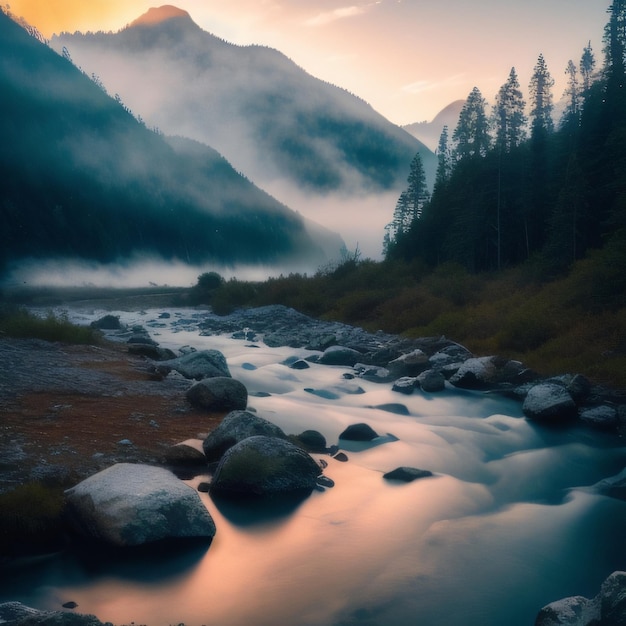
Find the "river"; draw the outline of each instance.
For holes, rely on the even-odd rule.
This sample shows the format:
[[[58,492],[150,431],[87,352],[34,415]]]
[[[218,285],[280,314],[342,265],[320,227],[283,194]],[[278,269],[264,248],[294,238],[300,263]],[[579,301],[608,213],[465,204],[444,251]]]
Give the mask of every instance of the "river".
[[[22,566],[0,589],[0,600],[20,600],[36,608],[56,610],[67,600],[78,602],[77,610],[117,624],[209,626],[357,626],[531,626],[540,607],[567,595],[595,596],[603,580],[614,570],[625,568],[626,544],[623,539],[626,503],[594,493],[590,486],[626,467],[626,449],[616,436],[577,427],[553,430],[526,421],[517,402],[495,395],[451,389],[437,394],[414,393],[408,396],[391,391],[391,385],[343,378],[350,368],[315,365],[305,370],[292,370],[282,363],[289,357],[308,357],[306,349],[268,348],[261,340],[252,343],[225,336],[201,336],[197,327],[200,314],[170,308],[167,320],[154,309],[140,313],[118,312],[124,322],[144,324],[163,347],[177,349],[184,345],[223,351],[233,376],[248,387],[251,407],[290,434],[316,428],[333,445],[347,425],[365,421],[383,437],[369,444],[344,444],[347,463],[328,457],[325,473],[336,486],[313,494],[291,510],[253,510],[244,507],[216,505],[208,494],[199,494],[215,520],[218,531],[210,547],[186,546],[167,553],[146,553],[132,560],[67,553]],[[406,484],[384,480],[382,474],[402,465],[431,470],[435,476]],[[72,319],[86,323],[104,314],[101,310],[69,312]],[[405,405],[408,416],[376,407],[392,403]],[[203,477],[188,482],[194,487]]]

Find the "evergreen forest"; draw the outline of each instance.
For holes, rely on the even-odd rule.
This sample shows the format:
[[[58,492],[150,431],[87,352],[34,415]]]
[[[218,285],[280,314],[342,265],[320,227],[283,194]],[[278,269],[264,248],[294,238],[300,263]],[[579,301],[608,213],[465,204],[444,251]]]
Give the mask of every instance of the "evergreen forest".
[[[544,374],[581,372],[602,383],[626,388],[626,0],[614,0],[609,9],[602,52],[597,54],[588,44],[578,61],[568,63],[564,113],[555,121],[552,77],[542,54],[537,59],[526,103],[514,67],[497,95],[491,112],[478,87],[469,94],[453,133],[444,128],[437,151],[438,167],[433,193],[428,190],[419,154],[412,161],[406,190],[401,193],[384,237],[384,262],[362,259],[358,249],[337,264],[320,269],[313,277],[294,274],[255,284],[232,280],[203,291],[201,280],[194,290],[194,299],[212,302],[217,309],[280,302],[310,314],[344,321],[368,328],[419,336],[444,334],[480,354],[498,353],[519,359]]]

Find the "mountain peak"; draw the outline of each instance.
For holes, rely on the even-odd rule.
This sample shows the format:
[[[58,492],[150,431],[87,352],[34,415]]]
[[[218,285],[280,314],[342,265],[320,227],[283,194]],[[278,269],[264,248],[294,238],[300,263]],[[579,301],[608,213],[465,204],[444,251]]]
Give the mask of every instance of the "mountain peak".
[[[172,19],[181,18],[192,21],[191,17],[189,13],[172,5],[162,5],[164,6],[150,8],[146,13],[142,15],[131,23],[129,27],[142,26],[153,26],[167,21]]]

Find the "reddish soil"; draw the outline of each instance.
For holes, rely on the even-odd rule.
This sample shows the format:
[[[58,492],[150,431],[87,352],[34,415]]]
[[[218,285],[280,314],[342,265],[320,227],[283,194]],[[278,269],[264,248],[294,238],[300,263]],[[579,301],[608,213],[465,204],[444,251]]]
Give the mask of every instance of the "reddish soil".
[[[223,416],[203,413],[192,408],[185,399],[185,390],[193,383],[171,373],[165,380],[153,380],[146,359],[129,354],[125,345],[108,342],[98,346],[72,346],[28,340],[0,339],[0,355],[4,361],[0,375],[0,491],[21,482],[44,479],[71,483],[116,462],[158,462],[167,448],[186,439],[203,437],[218,424]],[[131,444],[118,443],[127,439]]]

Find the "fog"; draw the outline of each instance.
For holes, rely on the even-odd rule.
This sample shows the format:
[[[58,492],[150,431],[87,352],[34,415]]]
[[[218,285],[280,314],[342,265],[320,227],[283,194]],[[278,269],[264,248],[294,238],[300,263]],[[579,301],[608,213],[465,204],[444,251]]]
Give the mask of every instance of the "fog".
[[[405,185],[409,164],[420,144],[406,132],[387,121],[362,100],[310,76],[277,51],[258,46],[238,47],[212,36],[190,23],[167,26],[156,39],[152,30],[128,29],[118,34],[62,35],[53,39],[52,46],[58,51],[66,45],[75,63],[90,75],[96,73],[111,94],[119,93],[124,103],[150,127],[157,127],[167,134],[191,138],[215,148],[240,172],[287,206],[342,236],[349,251],[358,247],[365,257],[380,259],[385,226],[391,219],[397,198]],[[430,179],[434,171],[434,156],[426,150],[424,165]],[[177,28],[184,30],[184,45],[180,40]]]
[[[227,280],[232,278],[249,281],[263,281],[269,278],[296,272],[311,274],[320,268],[312,265],[290,263],[282,266],[258,265],[240,265],[228,266],[210,263],[199,265],[190,265],[181,261],[168,261],[152,257],[137,257],[126,262],[113,264],[105,264],[76,261],[75,259],[31,259],[22,261],[13,265],[0,285],[8,288],[59,287],[102,287],[125,288],[164,287],[189,287],[195,285],[199,276],[206,272],[217,272]]]

